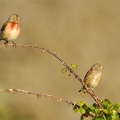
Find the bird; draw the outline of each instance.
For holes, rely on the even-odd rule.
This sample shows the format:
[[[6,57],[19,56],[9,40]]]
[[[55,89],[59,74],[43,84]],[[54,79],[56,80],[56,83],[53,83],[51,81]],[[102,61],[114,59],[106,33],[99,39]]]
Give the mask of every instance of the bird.
[[[9,41],[12,41],[13,45],[17,46],[16,45],[14,41],[19,35],[20,33],[20,28],[18,22],[20,18],[17,14],[12,14],[8,19],[3,25],[1,28],[0,33],[0,40],[4,40],[5,41],[4,45],[7,45]]]
[[[101,64],[97,63],[95,63],[86,74],[83,81],[84,83],[83,87],[77,92],[81,92],[83,96],[85,94],[86,90],[84,85],[88,86],[86,87],[88,88],[93,91],[93,90],[98,84],[101,78],[103,66]]]

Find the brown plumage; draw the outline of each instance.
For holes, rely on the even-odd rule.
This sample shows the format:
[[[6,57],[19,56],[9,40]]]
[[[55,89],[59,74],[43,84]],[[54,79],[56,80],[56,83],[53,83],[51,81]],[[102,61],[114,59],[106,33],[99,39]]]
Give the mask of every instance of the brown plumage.
[[[18,22],[20,18],[19,17],[17,14],[12,14],[8,19],[6,23],[4,23],[1,29],[0,34],[0,40],[4,40],[6,42],[3,44],[7,44],[10,40],[11,41],[15,44],[13,41],[19,36],[20,32],[20,28]]]
[[[100,63],[95,63],[97,64],[94,64],[91,68],[86,74],[84,78],[84,82],[87,86],[89,89],[93,90],[98,84],[101,78],[102,73],[102,69],[103,69],[102,65],[98,64]],[[85,90],[84,85],[81,90],[78,91],[84,93],[85,93],[86,89]]]

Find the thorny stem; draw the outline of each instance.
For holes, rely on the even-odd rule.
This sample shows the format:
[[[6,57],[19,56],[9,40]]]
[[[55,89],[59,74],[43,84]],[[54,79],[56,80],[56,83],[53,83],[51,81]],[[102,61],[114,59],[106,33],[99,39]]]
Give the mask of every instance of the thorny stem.
[[[18,92],[18,93],[22,93],[27,94],[34,95],[38,98],[47,97],[49,97],[59,102],[63,102],[73,106],[75,106],[79,108],[80,106],[76,104],[71,101],[67,100],[65,100],[62,98],[55,96],[51,94],[46,94],[34,92],[26,90],[19,89],[13,88],[9,88],[11,89],[0,90],[0,94],[2,92],[6,92],[13,93],[14,94]],[[93,117],[94,117],[91,113],[87,113],[88,116]]]
[[[74,106],[74,103],[73,102],[68,100],[64,100],[63,98],[58,97],[51,94],[46,94],[33,92],[25,90],[18,89],[14,88],[9,88],[11,89],[0,90],[0,92],[9,92],[14,94],[18,92],[21,93],[29,94],[37,96],[38,98],[45,97],[50,97],[60,102],[64,102],[69,104],[70,105]]]
[[[46,49],[42,47],[35,44],[36,45],[28,45],[20,44],[16,44],[16,48],[17,46],[26,47],[37,48],[41,50],[41,52],[46,52],[50,54],[59,60],[70,72],[70,74],[71,72],[78,81],[79,79],[79,83],[80,81],[81,83],[85,88],[86,90],[96,102],[99,106],[99,107],[103,108],[102,107],[101,103],[97,97],[94,93],[94,92],[89,90],[82,80],[74,70],[63,60],[55,53],[50,51],[49,49]],[[6,47],[6,45],[0,45],[0,48]],[[7,46],[13,46],[13,44],[7,44]]]

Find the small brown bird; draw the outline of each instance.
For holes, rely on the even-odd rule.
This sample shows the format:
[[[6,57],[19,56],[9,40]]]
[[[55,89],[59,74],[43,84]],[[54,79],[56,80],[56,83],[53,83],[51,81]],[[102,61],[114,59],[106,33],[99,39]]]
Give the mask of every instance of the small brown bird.
[[[103,66],[98,63],[97,63],[95,64],[91,67],[91,68],[86,74],[84,78],[84,82],[87,86],[89,89],[93,90],[98,84],[101,78]],[[81,90],[77,91],[80,92],[82,92],[83,96],[86,91],[85,87],[83,86]]]
[[[12,41],[15,46],[15,43],[13,41],[19,36],[20,32],[20,28],[18,22],[20,18],[19,17],[17,14],[12,14],[8,19],[6,23],[4,23],[1,29],[0,34],[0,40],[4,40],[6,42],[4,43],[5,45],[10,41]]]

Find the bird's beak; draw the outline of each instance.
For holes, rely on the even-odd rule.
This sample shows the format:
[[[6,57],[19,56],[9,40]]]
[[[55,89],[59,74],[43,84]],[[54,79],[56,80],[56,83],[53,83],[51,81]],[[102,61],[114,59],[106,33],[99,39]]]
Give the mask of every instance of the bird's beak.
[[[22,18],[18,17],[19,20],[22,20],[20,19]]]
[[[101,69],[104,69],[103,65],[102,67],[101,65]]]

